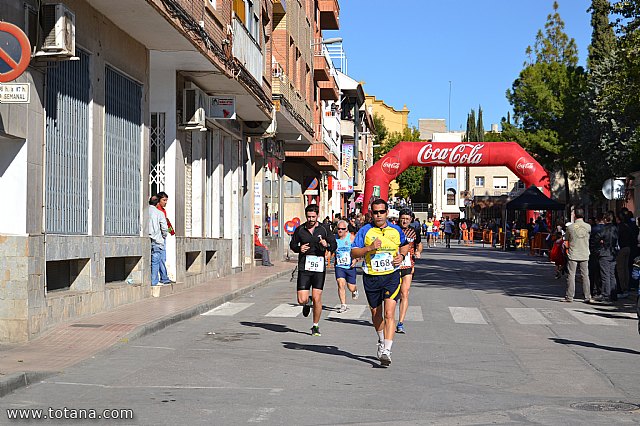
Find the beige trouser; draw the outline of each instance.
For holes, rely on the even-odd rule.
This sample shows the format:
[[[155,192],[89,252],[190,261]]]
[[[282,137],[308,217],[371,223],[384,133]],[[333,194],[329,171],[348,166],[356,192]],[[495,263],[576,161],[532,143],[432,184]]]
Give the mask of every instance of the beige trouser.
[[[580,261],[568,260],[567,266],[568,270],[567,286],[566,297],[569,300],[573,300],[575,293],[575,286],[576,272],[577,268],[579,268],[583,286],[584,299],[587,300],[591,298],[590,289],[590,283],[588,269],[588,260]]]

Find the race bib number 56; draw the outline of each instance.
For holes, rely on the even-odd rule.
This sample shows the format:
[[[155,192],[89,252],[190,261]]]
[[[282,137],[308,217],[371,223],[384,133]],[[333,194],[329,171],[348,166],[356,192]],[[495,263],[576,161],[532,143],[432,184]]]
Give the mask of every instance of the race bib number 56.
[[[393,263],[393,258],[390,253],[376,253],[371,259],[371,267],[374,272],[383,272],[392,271],[395,269]]]
[[[308,255],[305,259],[305,270],[313,272],[324,272],[324,265],[325,259],[321,256],[316,256]]]

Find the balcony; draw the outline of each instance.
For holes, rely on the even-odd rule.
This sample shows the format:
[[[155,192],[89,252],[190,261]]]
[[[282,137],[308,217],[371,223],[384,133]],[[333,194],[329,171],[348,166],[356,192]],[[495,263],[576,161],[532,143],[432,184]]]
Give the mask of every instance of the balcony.
[[[317,84],[320,90],[320,100],[330,100],[337,101],[339,98],[339,90],[336,82],[334,77],[330,75],[328,81],[318,81]]]
[[[320,30],[339,30],[339,7],[338,0],[319,0],[318,5],[320,13]]]
[[[258,83],[262,84],[263,73],[264,65],[263,67],[264,60],[261,48],[260,46],[249,33],[241,21],[234,17],[233,20],[233,38],[232,49],[233,55],[247,70],[255,79]]]
[[[313,129],[313,115],[307,102],[289,79],[279,63],[274,59],[272,62],[272,93],[276,112],[280,112],[283,106],[290,111],[289,112],[308,133],[312,133]]]
[[[313,46],[314,50],[313,62],[314,78],[315,81],[328,81],[331,76],[331,61],[328,50],[326,46],[322,44],[322,39],[316,39]]]

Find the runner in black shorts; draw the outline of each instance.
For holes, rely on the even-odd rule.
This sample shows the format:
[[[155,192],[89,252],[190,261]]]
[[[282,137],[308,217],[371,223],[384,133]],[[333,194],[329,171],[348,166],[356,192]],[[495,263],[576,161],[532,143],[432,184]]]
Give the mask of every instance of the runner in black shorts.
[[[297,295],[298,304],[303,305],[303,316],[308,316],[313,305],[313,320],[312,335],[320,337],[319,322],[322,310],[322,303],[321,298],[326,274],[325,255],[327,251],[336,252],[336,243],[334,235],[318,222],[318,214],[319,210],[317,205],[313,204],[304,208],[307,221],[295,230],[290,243],[290,247],[292,251],[299,254],[298,264]],[[308,296],[311,289],[311,300]]]
[[[388,207],[386,201],[379,199],[373,201],[371,208],[373,222],[362,227],[358,233],[352,245],[351,257],[364,257],[363,272],[363,282],[366,295],[372,314],[372,321],[378,336],[378,357],[384,367],[391,364],[391,349],[395,332],[395,320],[396,298],[400,290],[400,276],[398,268],[408,254],[409,247],[406,243],[405,235],[399,227],[388,222],[387,217]]]
[[[415,258],[420,258],[423,249],[419,232],[416,232],[414,228],[410,226],[414,217],[410,209],[402,209],[399,214],[399,221],[400,227],[404,233],[409,246],[409,253],[400,266],[401,288],[399,300],[399,318],[396,329],[396,333],[405,334],[405,329],[403,323],[408,309],[409,301],[409,292],[414,272],[415,262]]]

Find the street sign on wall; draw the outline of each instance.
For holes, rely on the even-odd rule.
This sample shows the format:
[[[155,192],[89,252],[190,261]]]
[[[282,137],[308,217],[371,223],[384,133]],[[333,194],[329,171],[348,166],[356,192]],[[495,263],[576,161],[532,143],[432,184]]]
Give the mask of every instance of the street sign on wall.
[[[31,47],[28,38],[20,28],[7,22],[0,22],[0,83],[10,82],[19,77],[27,68],[29,64],[31,56]]]
[[[0,103],[30,103],[30,83],[0,83]]]

